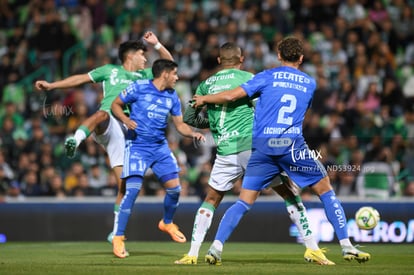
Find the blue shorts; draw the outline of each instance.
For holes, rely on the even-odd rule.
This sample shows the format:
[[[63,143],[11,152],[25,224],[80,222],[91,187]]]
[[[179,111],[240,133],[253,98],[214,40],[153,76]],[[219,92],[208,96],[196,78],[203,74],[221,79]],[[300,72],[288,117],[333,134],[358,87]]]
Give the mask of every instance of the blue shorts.
[[[130,176],[144,176],[148,168],[151,168],[158,179],[166,175],[179,172],[180,170],[175,157],[169,148],[168,143],[158,144],[140,144],[134,143],[130,140],[126,140],[126,144],[124,158],[124,164],[121,178],[126,178]]]
[[[242,185],[243,188],[251,190],[259,191],[267,187],[275,177],[279,175],[283,171],[285,171],[291,180],[297,184],[301,188],[303,188],[314,184],[318,182],[327,175],[327,171],[320,161],[316,159],[308,157],[301,159],[293,159],[291,154],[277,156],[267,155],[257,150],[254,150],[248,163]]]

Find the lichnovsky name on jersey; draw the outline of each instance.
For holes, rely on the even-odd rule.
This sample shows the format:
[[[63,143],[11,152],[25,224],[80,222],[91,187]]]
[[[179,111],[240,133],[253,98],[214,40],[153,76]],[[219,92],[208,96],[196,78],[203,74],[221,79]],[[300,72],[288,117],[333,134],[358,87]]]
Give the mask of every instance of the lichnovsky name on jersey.
[[[297,127],[288,127],[290,128],[282,127],[265,127],[263,131],[263,134],[271,134],[269,135],[276,134],[301,134],[301,128]]]

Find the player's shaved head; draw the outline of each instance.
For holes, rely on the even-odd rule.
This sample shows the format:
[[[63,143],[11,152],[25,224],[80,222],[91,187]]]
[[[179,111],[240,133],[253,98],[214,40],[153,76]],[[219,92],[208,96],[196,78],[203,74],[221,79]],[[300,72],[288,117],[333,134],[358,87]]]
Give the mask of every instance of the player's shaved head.
[[[242,49],[235,43],[231,42],[227,42],[220,47],[219,54],[220,61],[222,65],[236,65],[241,63],[242,61]]]

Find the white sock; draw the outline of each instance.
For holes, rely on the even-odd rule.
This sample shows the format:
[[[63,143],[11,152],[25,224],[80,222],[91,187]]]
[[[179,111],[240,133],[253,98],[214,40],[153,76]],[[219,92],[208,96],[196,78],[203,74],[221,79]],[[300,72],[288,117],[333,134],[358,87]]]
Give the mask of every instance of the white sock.
[[[310,227],[309,221],[307,215],[306,209],[302,203],[299,203],[295,205],[290,205],[286,207],[289,214],[290,219],[295,223],[302,238],[305,246],[313,250],[318,250],[319,248],[317,242],[316,242],[312,231]]]
[[[85,132],[81,129],[77,129],[74,135],[74,137],[76,141],[76,147],[78,147],[81,142],[86,139],[87,136]]]
[[[112,232],[114,236],[116,232],[118,227],[118,221],[119,211],[114,211],[114,218],[113,230]]]
[[[214,208],[211,204],[210,207],[206,208],[206,203],[203,203],[201,207],[199,208],[195,217],[192,235],[191,245],[190,249],[188,253],[189,256],[198,256],[200,248],[204,240],[206,234],[211,225],[214,214]]]
[[[340,240],[340,244],[342,248],[345,247],[353,247],[352,243],[350,242],[349,238],[344,239]]]
[[[218,240],[214,240],[213,244],[211,245],[219,251],[222,252],[223,248],[223,243],[222,243]]]

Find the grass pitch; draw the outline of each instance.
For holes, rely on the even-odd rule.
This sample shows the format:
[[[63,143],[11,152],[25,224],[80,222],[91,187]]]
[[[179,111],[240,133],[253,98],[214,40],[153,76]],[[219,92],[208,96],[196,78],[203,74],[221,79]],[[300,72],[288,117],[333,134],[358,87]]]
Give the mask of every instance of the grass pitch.
[[[0,274],[86,274],[90,275],[97,274],[169,274],[267,274],[389,274],[396,274],[400,275],[414,274],[414,244],[367,244],[362,249],[372,254],[372,260],[364,264],[360,264],[356,262],[347,262],[342,259],[340,247],[336,244],[320,245],[329,249],[328,258],[336,263],[336,266],[320,266],[315,264],[307,263],[303,260],[304,247],[299,244],[257,243],[241,243],[227,242],[223,254],[223,266],[210,266],[203,261],[210,242],[205,243],[201,249],[198,264],[190,266],[174,265],[174,261],[182,257],[189,249],[189,243],[181,244],[170,242],[137,242],[127,241],[126,246],[131,256],[122,260],[112,255],[112,246],[104,242],[45,242],[25,243],[21,242],[0,244]]]

